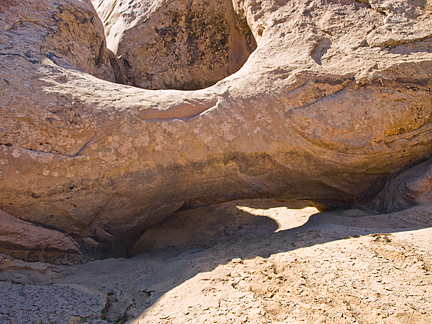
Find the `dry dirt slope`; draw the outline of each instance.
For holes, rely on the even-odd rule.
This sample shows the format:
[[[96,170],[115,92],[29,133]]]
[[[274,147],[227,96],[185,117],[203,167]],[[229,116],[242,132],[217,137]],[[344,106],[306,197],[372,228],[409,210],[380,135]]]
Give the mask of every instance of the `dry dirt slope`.
[[[252,201],[240,201],[177,213],[165,222],[150,230],[141,240],[142,245],[157,237],[152,253],[144,251],[129,259],[107,259],[70,267],[3,259],[0,288],[4,297],[0,299],[0,323],[277,323],[432,323],[432,239],[432,209],[425,205],[397,213],[382,215],[368,214],[359,210],[318,214],[314,208],[299,204],[284,207],[272,200]],[[173,247],[172,241],[177,239],[178,245]]]

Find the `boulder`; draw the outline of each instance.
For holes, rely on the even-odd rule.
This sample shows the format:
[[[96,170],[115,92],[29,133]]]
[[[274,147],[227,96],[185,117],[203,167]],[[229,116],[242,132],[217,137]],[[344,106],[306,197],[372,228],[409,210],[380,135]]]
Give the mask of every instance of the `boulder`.
[[[92,0],[104,24],[108,47],[113,53],[112,61],[117,82],[149,89],[173,89],[194,90],[207,87],[238,71],[256,47],[256,42],[241,11],[236,11],[231,0],[208,1],[194,0],[135,1],[131,6],[130,1],[106,0]]]
[[[108,1],[113,9],[111,19],[102,0],[97,7],[106,24],[108,44],[119,44],[115,55],[107,49],[102,24],[89,0],[7,0],[0,3],[0,184],[0,209],[22,221],[61,232],[77,242],[82,253],[98,257],[128,255],[141,235],[152,225],[175,211],[239,199],[272,198],[283,200],[304,199],[323,209],[362,207],[369,203],[381,190],[389,179],[427,159],[432,149],[432,19],[430,0],[320,0],[234,1],[224,13],[224,28],[232,33],[223,52],[225,73],[234,71],[229,64],[233,45],[251,50],[253,42],[237,22],[246,21],[258,46],[238,71],[209,87],[192,91],[142,89],[113,82],[121,68],[109,65],[131,55],[130,65],[150,59],[135,57],[135,37],[150,33],[154,42],[143,54],[155,53],[154,64],[164,64],[171,57],[164,37],[155,37],[156,28],[169,20],[172,25],[172,9],[205,8],[205,1],[132,1]],[[137,82],[141,87],[186,88],[176,71],[185,76],[189,61],[181,59],[172,63],[172,69],[151,85]],[[202,43],[209,34],[181,34],[190,22],[182,15],[178,20],[181,33],[174,43],[186,51],[181,57],[188,57],[186,35]],[[135,22],[116,25],[114,17],[125,17],[121,10],[125,5],[131,13],[140,13]],[[239,44],[232,35],[244,31]],[[206,66],[210,53],[196,66]],[[212,47],[201,43],[197,48],[210,51]],[[207,19],[207,10],[196,13]],[[122,35],[116,40],[114,30]],[[133,77],[142,73],[134,70]]]

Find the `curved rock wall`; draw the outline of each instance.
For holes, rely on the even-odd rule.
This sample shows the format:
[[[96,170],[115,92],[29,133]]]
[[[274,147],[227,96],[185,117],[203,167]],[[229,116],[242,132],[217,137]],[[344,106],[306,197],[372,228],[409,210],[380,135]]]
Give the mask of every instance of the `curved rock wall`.
[[[24,2],[4,1],[0,4],[1,70],[0,118],[0,209],[26,222],[63,232],[80,244],[80,249],[96,256],[128,254],[136,241],[147,228],[181,207],[188,208],[237,199],[268,197],[280,199],[305,199],[324,209],[365,206],[384,186],[386,181],[402,171],[427,159],[432,149],[432,15],[427,1],[361,1],[347,0],[305,1],[238,1],[232,7],[245,15],[258,46],[240,70],[211,87],[199,91],[146,90],[109,82],[112,76],[105,50],[99,55],[103,37],[100,23],[88,1],[33,0]],[[76,11],[89,14],[86,20],[70,13]],[[55,17],[66,15],[70,21],[66,24]],[[78,46],[87,54],[77,55]],[[81,37],[76,30],[84,30]]]

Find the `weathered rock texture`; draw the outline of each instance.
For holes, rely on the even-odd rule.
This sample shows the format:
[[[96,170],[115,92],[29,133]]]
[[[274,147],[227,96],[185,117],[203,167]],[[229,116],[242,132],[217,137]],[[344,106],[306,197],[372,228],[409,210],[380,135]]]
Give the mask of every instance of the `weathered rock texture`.
[[[257,47],[243,13],[234,11],[232,0],[207,1],[197,0],[193,1],[187,0],[175,1],[171,0],[135,1],[132,5],[129,1],[107,0],[92,0],[105,26],[108,48],[117,56],[112,59],[117,81],[121,83],[149,89],[176,89],[193,90],[207,87],[235,72],[245,63],[250,53]]]
[[[48,262],[56,260],[68,261],[74,263],[80,260],[81,252],[76,242],[67,235],[54,230],[44,228],[21,220],[0,210],[0,248],[3,253],[7,253],[12,256],[32,261],[43,261]],[[63,258],[66,255],[77,257],[69,260]]]
[[[109,63],[101,24],[89,0],[50,0],[8,1],[0,3],[0,113],[1,119],[0,144],[0,209],[19,219],[65,233],[78,242],[82,251],[126,255],[144,231],[152,224],[180,208],[199,206],[237,199],[268,197],[283,199],[306,199],[323,208],[341,208],[364,205],[382,189],[386,181],[402,171],[427,159],[432,149],[432,14],[430,1],[372,0],[368,2],[349,0],[238,1],[233,6],[238,16],[230,16],[230,25],[245,18],[257,42],[257,48],[239,71],[211,87],[198,91],[148,90],[112,83],[113,73]],[[188,10],[187,2],[154,2],[146,7],[156,6],[146,22],[132,26],[130,35],[139,35],[138,28],[157,29],[170,10]],[[183,84],[173,75],[172,83]],[[202,6],[198,0],[190,6]],[[131,6],[144,3],[136,0]],[[154,41],[166,41],[162,36]]]
[[[432,160],[429,160],[399,175],[387,183],[385,187],[371,204],[369,207],[377,210],[381,210],[387,212],[403,210],[413,206],[424,204],[432,201]]]

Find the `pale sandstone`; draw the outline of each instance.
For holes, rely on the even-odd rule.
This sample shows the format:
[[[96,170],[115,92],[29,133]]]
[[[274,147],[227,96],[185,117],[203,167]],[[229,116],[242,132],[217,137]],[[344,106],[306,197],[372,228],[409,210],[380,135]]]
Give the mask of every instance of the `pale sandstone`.
[[[109,64],[101,23],[89,1],[65,0],[10,1],[0,3],[0,114],[1,118],[0,131],[0,209],[22,220],[56,229],[76,239],[81,249],[95,255],[127,255],[141,235],[152,225],[183,206],[189,208],[238,199],[254,198],[305,199],[322,208],[361,207],[374,198],[388,180],[400,172],[427,159],[431,149],[432,19],[429,2],[418,0],[361,1],[241,1],[233,3],[233,8],[246,19],[257,43],[257,48],[239,71],[208,88],[196,91],[148,90],[113,83],[113,72]],[[148,23],[158,24],[157,15],[164,2],[149,2],[142,15],[150,14]]]

